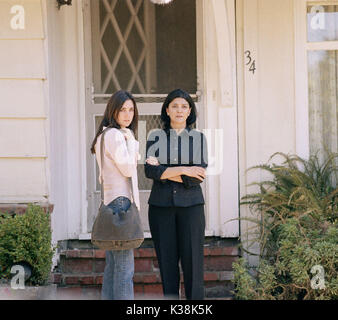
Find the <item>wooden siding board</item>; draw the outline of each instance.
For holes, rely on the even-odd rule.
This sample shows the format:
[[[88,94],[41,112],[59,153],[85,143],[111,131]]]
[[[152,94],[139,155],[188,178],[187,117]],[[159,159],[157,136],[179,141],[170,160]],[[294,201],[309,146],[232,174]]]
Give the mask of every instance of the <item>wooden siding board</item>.
[[[0,202],[8,202],[22,200],[26,199],[31,201],[35,199],[38,201],[45,198],[48,194],[47,187],[45,169],[45,159],[39,158],[31,159],[9,158],[0,158],[0,175],[1,179],[0,188]]]
[[[2,79],[0,82],[0,95],[1,99],[0,110],[0,118],[42,118],[46,116],[44,101],[44,84],[42,80],[30,80]]]
[[[44,48],[43,40],[0,40],[0,78],[9,79],[17,78],[32,79],[45,79]]]
[[[45,143],[46,139],[45,132],[45,120],[41,119],[0,119],[0,157],[46,157],[46,147]]]

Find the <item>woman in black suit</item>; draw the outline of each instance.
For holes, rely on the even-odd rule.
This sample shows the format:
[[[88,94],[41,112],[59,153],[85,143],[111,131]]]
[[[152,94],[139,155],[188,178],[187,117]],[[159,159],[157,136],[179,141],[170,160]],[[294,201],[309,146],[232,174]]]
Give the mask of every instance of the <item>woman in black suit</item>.
[[[204,299],[203,260],[204,234],[205,230],[204,199],[200,185],[206,177],[207,157],[207,146],[205,137],[202,132],[190,128],[196,121],[196,106],[189,94],[179,88],[171,92],[167,97],[162,107],[161,118],[164,124],[164,129],[156,130],[150,133],[147,142],[147,159],[145,165],[145,176],[154,180],[149,200],[149,224],[159,264],[163,287],[164,296],[178,299],[180,282],[179,261],[181,261],[184,279],[186,299]]]

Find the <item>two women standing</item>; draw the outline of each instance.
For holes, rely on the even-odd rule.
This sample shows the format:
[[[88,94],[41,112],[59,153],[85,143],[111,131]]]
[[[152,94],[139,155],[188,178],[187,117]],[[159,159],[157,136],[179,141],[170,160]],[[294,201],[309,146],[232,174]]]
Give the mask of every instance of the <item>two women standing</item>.
[[[200,184],[205,178],[205,169],[207,165],[207,148],[205,136],[200,132],[191,128],[196,121],[196,107],[188,93],[178,89],[168,95],[162,107],[161,118],[164,124],[164,129],[155,130],[149,136],[147,143],[147,159],[145,165],[145,176],[154,180],[149,201],[149,223],[159,265],[163,287],[163,292],[166,297],[178,299],[180,279],[179,264],[180,260],[183,269],[185,292],[187,299],[204,299],[203,272],[203,253],[205,224],[204,207],[204,200]],[[131,95],[123,91],[119,91],[113,95],[107,106],[104,118],[93,141],[92,152],[96,153],[98,164],[100,163],[99,146],[101,134],[106,127],[113,127],[105,136],[106,155],[104,159],[110,169],[108,173],[104,172],[104,200],[116,210],[126,210],[130,204],[130,198],[138,202],[138,191],[128,189],[126,178],[135,175],[138,144],[131,132],[136,130],[137,118],[137,111],[136,104]],[[103,279],[102,298],[111,299],[133,299],[132,280],[134,269],[133,250],[120,250],[129,252],[106,251],[106,266]],[[116,157],[116,148],[124,150],[123,156]]]

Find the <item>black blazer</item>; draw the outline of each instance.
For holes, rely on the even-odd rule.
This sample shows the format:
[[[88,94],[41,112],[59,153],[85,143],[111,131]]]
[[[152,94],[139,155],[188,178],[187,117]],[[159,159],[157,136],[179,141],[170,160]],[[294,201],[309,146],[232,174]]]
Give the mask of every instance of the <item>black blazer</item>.
[[[147,204],[163,207],[187,207],[205,203],[199,179],[191,177],[185,175],[181,175],[183,183],[167,180],[160,180],[161,176],[167,167],[184,166],[200,166],[204,168],[208,167],[207,144],[206,139],[203,133],[194,129],[187,128],[178,135],[174,129],[158,129],[151,132],[148,138],[146,146],[146,159],[150,156],[156,157],[161,165],[156,166],[145,163],[145,174],[147,178],[153,179],[153,183],[149,199]]]

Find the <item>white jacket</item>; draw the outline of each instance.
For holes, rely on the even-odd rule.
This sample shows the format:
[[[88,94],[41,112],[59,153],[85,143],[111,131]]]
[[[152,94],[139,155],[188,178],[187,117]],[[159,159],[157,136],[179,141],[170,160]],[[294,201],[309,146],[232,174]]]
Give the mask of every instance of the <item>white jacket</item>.
[[[104,143],[105,141],[104,168],[103,173],[101,169],[101,156],[100,152],[101,140],[102,135],[99,136],[96,143],[95,148],[96,159],[100,170],[100,183],[102,183],[101,175],[103,174],[104,188],[104,204],[107,205],[116,198],[120,196],[126,197],[135,202],[136,206],[140,209],[139,195],[137,175],[137,163],[139,147],[139,142],[134,139],[129,139],[126,141],[122,132],[118,128],[113,128],[108,130],[105,134]],[[132,183],[130,183],[130,176],[132,179]],[[107,127],[103,127],[104,130]]]

